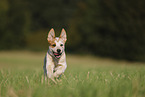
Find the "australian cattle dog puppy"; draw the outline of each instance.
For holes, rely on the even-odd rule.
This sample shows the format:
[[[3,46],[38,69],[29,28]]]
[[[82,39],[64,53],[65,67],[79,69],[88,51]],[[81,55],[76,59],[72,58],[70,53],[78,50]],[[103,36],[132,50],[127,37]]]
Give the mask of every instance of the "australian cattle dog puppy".
[[[67,67],[66,61],[65,48],[65,43],[67,39],[66,32],[63,28],[59,37],[55,37],[55,33],[53,28],[49,31],[47,39],[49,44],[49,48],[47,53],[46,54],[44,61],[44,67],[43,65],[45,79],[47,77],[52,80],[55,81],[54,78],[58,78],[63,74]]]

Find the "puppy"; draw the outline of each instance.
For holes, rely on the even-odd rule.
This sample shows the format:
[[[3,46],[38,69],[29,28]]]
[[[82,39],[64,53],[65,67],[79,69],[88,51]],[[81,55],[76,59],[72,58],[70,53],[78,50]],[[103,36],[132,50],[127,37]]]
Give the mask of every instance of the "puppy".
[[[58,78],[63,74],[67,67],[66,61],[65,48],[65,43],[67,39],[66,32],[63,28],[59,37],[55,37],[55,33],[53,28],[49,31],[47,41],[48,39],[49,47],[48,52],[47,52],[44,60],[44,64],[43,68],[44,70],[44,74],[45,78],[47,77],[54,81],[54,78]]]

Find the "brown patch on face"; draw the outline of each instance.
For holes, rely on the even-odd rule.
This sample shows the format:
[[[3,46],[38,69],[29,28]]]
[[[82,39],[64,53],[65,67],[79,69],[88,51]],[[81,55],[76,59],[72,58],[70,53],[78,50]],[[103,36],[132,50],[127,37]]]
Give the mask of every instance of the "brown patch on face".
[[[55,41],[59,42],[59,39],[54,38],[52,41],[48,41],[50,46],[51,46],[53,49],[56,45]]]
[[[53,43],[49,45],[53,48],[56,47],[56,43]]]
[[[51,46],[54,42],[55,44],[55,39],[54,37],[52,41],[48,41],[48,42]]]

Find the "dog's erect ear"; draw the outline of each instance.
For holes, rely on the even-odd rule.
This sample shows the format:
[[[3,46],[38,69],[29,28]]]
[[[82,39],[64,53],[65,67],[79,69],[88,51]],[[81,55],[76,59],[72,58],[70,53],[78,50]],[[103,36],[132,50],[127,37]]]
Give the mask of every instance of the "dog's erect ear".
[[[65,43],[67,39],[66,32],[63,28],[60,35],[60,37]]]
[[[48,42],[54,41],[53,40],[55,37],[55,33],[53,28],[49,31],[48,35],[48,39],[47,37]]]

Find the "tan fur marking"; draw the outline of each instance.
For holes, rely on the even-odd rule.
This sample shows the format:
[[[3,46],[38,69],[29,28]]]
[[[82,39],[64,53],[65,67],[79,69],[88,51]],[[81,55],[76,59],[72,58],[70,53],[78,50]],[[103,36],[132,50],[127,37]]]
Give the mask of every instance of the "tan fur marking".
[[[55,37],[52,41],[48,41],[49,44],[51,45],[55,43]]]

